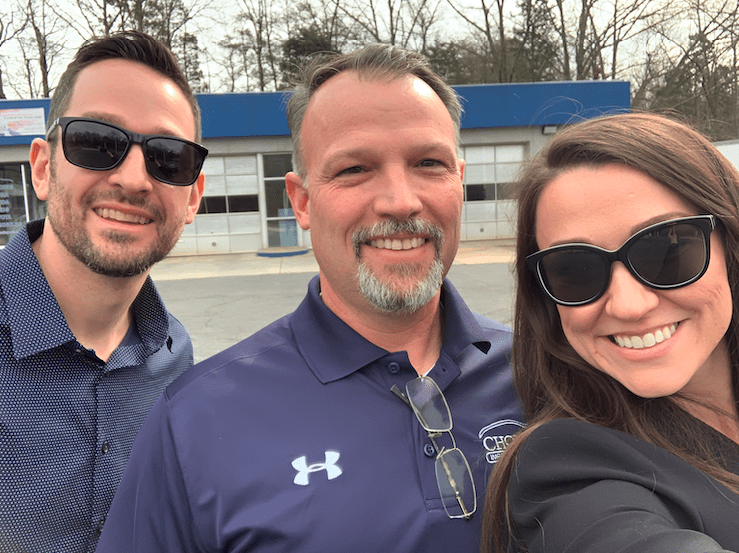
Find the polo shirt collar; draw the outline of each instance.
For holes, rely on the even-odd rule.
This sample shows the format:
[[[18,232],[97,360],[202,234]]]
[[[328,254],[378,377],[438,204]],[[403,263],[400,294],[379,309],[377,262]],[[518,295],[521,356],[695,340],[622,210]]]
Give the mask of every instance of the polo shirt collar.
[[[361,336],[327,307],[320,298],[320,276],[315,276],[309,284],[307,295],[290,318],[290,325],[296,340],[297,347],[318,380],[325,384],[343,378],[388,355],[388,351],[373,344]],[[485,353],[490,349],[490,343],[484,331],[457,291],[449,281],[445,280],[442,288],[441,299],[445,315],[445,328],[443,350],[453,361],[465,348],[473,345]]]
[[[31,221],[6,245],[0,257],[0,286],[5,302],[5,318],[10,329],[14,354],[19,359],[61,346],[76,340],[40,267],[31,245],[44,231],[44,219]],[[133,304],[136,325],[147,355],[161,348],[169,334],[169,320],[162,301],[149,276]]]

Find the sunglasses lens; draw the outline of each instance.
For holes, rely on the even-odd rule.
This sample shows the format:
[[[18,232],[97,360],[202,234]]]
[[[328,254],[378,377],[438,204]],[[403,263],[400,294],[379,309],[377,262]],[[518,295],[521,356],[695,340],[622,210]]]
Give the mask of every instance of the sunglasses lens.
[[[609,276],[609,267],[605,259],[596,253],[585,249],[573,248],[554,251],[543,257],[539,262],[539,268],[543,283],[551,295],[561,301],[569,303],[585,302],[595,297],[602,291]]]
[[[158,137],[146,140],[146,164],[148,172],[156,179],[166,183],[177,185],[189,185],[194,183],[200,172],[204,158],[200,151],[191,144],[174,138]]]
[[[100,123],[88,121],[72,121],[66,128],[64,133],[63,146],[65,155],[70,162],[81,167],[98,170],[104,170],[112,168],[119,162],[126,151],[128,140],[125,134],[117,129]]]
[[[700,275],[704,270],[707,258],[706,242],[700,228],[690,223],[678,223],[664,226],[642,236],[630,247],[627,255],[629,262],[636,273],[647,282],[659,286],[674,286],[688,283]]]

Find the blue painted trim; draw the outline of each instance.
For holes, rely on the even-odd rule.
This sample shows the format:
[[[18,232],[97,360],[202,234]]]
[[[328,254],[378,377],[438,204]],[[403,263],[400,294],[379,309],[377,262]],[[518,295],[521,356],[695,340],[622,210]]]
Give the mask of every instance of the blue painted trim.
[[[454,87],[461,97],[464,109],[462,129],[531,126],[552,124],[561,125],[607,113],[630,111],[630,84],[623,81],[567,81],[561,82],[461,85]],[[203,119],[203,137],[210,138],[289,136],[285,113],[286,92],[253,92],[226,94],[201,94],[197,96]],[[0,100],[0,109],[43,107],[47,117],[50,99]],[[12,137],[0,137],[0,145],[30,144],[34,136],[16,136]]]
[[[285,257],[289,257],[308,254],[308,249],[300,249],[298,250],[279,251],[265,250],[261,250],[257,251],[257,256],[272,258]]]

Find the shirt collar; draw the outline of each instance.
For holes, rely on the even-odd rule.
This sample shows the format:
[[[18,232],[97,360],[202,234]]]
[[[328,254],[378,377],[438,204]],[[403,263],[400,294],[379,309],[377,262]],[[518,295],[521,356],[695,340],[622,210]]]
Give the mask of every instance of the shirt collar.
[[[14,354],[19,359],[75,341],[74,336],[42,271],[31,245],[44,231],[44,219],[31,222],[17,233],[0,254],[0,288],[5,301],[5,318],[10,328]],[[144,347],[149,353],[160,349],[169,335],[168,318],[162,301],[151,279],[147,278],[133,305],[135,319]]]
[[[317,378],[323,383],[339,380],[353,373],[388,354],[388,351],[373,344],[364,338],[326,307],[320,297],[320,276],[315,276],[308,285],[308,293],[291,317],[290,326],[295,336],[298,349]],[[490,343],[486,334],[457,291],[449,281],[445,280],[442,288],[441,301],[444,306],[445,320],[445,330],[442,348],[444,353],[454,360],[468,346],[473,345],[485,353],[490,349]]]

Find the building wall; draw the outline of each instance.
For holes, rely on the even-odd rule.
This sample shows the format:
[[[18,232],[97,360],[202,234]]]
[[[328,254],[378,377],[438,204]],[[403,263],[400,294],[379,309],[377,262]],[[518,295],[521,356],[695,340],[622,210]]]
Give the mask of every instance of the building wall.
[[[198,94],[203,124],[203,144],[210,152],[203,169],[206,178],[203,202],[193,224],[187,226],[172,255],[189,255],[252,251],[278,247],[310,247],[310,233],[298,228],[284,190],[284,174],[290,170],[291,142],[285,116],[286,93]],[[466,160],[465,195],[462,217],[461,240],[509,238],[514,234],[516,212],[511,190],[522,163],[540,150],[557,126],[610,112],[628,110],[630,100],[629,83],[616,81],[586,81],[582,82],[520,83],[493,85],[467,85],[456,87],[464,107],[461,136],[461,155]],[[28,164],[28,148],[36,133],[42,133],[49,106],[49,99],[0,100],[0,180],[0,236],[0,247],[25,220],[45,216],[45,203],[36,201],[32,189]],[[24,125],[33,132],[18,132]]]

